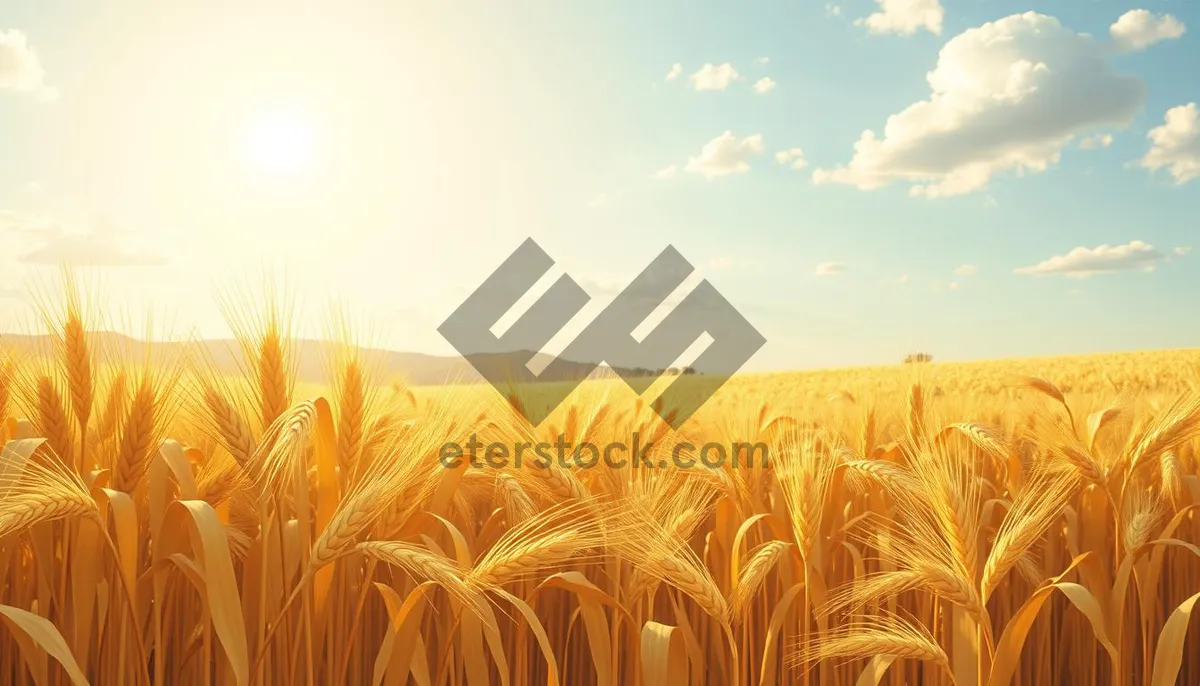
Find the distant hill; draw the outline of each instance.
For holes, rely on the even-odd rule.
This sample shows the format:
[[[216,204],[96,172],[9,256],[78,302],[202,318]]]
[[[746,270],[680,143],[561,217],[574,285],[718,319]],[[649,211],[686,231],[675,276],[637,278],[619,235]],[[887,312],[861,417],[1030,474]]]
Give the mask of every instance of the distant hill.
[[[93,344],[100,359],[122,353],[126,359],[136,359],[147,350],[157,359],[176,360],[187,354],[196,359],[209,359],[221,373],[239,374],[242,357],[239,345],[233,340],[203,340],[191,343],[179,342],[157,342],[148,344],[117,333],[101,332],[93,335]],[[463,356],[441,356],[373,349],[365,352],[369,359],[377,366],[379,377],[388,382],[401,378],[414,385],[441,385],[449,383],[479,383],[483,378]],[[332,349],[329,344],[312,340],[299,340],[293,349],[298,380],[307,383],[324,383],[329,380],[326,368]],[[9,334],[0,334],[0,347],[30,354],[48,350],[51,345],[50,337]],[[505,376],[521,364],[520,360],[528,356],[528,352],[479,356],[474,360]],[[585,378],[588,365],[575,362],[560,363],[560,371],[555,378],[540,379],[546,381],[561,381]],[[534,356],[534,369],[543,369],[555,357],[539,353]],[[615,374],[607,366],[601,366],[590,375],[594,378],[610,377]]]

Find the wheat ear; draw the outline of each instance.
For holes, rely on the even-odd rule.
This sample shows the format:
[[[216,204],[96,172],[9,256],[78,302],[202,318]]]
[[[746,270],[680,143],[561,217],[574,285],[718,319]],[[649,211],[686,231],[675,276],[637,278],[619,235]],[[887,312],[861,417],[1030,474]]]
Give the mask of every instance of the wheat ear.
[[[73,442],[71,429],[61,394],[51,378],[42,374],[37,381],[37,398],[38,424],[37,428],[55,454],[61,459],[71,462],[73,453]]]
[[[356,359],[346,362],[342,375],[340,386],[339,411],[337,430],[339,466],[344,484],[350,483],[354,476],[363,445],[366,402],[365,386],[361,368]]]
[[[732,600],[733,612],[738,616],[744,614],[769,574],[792,548],[792,544],[785,541],[774,540],[765,543],[757,549],[741,570]]]
[[[140,384],[132,400],[121,438],[120,448],[114,471],[114,484],[117,489],[131,493],[137,486],[148,469],[154,448],[153,442],[156,429],[156,395],[149,379],[145,377]]]
[[[829,659],[866,657],[880,655],[934,662],[950,672],[948,656],[928,630],[923,627],[890,615],[860,617],[856,622],[838,629],[818,639],[815,644],[802,645],[788,658],[789,665],[793,667]]]
[[[204,402],[211,420],[214,424],[223,446],[240,466],[246,468],[255,452],[256,444],[249,426],[229,399],[211,385],[204,389]]]

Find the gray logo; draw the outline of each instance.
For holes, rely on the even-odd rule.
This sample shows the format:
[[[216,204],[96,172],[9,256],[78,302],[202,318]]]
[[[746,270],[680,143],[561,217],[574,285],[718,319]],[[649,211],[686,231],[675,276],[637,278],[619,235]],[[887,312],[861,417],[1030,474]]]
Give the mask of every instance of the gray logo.
[[[661,394],[654,410],[676,430],[766,343],[764,337],[706,280],[685,296],[661,322],[639,342],[632,334],[695,270],[674,247],[668,246],[537,376],[526,367],[534,357],[590,300],[590,296],[565,273],[500,337],[490,329],[548,272],[555,262],[531,239],[527,239],[450,316],[437,330],[501,394],[513,385],[547,380],[542,404],[521,407],[525,419],[538,426],[593,371],[604,362],[640,396],[705,332],[712,340],[685,374],[679,374]]]

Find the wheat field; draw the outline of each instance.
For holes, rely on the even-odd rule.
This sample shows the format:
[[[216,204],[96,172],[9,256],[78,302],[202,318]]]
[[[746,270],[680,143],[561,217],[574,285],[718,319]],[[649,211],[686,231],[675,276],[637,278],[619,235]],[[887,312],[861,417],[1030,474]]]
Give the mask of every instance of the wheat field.
[[[928,364],[736,377],[677,431],[619,381],[588,381],[538,429],[518,414],[537,394],[516,389],[508,398],[483,385],[412,388],[380,375],[347,326],[329,347],[327,386],[298,384],[288,317],[271,302],[224,308],[243,355],[243,374],[222,375],[202,355],[163,361],[147,349],[99,350],[95,335],[102,322],[70,282],[41,308],[50,346],[41,354],[0,354],[0,681],[16,684],[601,684],[1153,684],[1198,683],[1200,640],[1188,627],[1200,594],[1199,352],[1186,351],[967,364]],[[629,443],[635,432],[649,448],[647,463],[586,468],[566,464],[447,467],[439,458],[446,443],[467,441]],[[770,460],[684,467],[666,455],[691,456],[706,443],[766,445]]]

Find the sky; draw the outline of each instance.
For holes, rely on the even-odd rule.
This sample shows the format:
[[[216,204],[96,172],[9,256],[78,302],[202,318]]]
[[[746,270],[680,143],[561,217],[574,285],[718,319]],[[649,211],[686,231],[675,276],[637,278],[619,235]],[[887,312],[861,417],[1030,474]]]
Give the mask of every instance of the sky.
[[[1186,0],[842,0],[520,2],[70,2],[0,4],[0,331],[24,331],[30,319],[30,289],[53,281],[64,262],[84,276],[112,328],[139,328],[153,312],[154,335],[228,337],[217,295],[232,292],[238,307],[251,307],[263,278],[278,279],[295,298],[298,334],[319,335],[332,302],[344,307],[378,345],[405,351],[454,354],[435,329],[525,238],[533,238],[556,263],[508,320],[565,273],[593,298],[545,350],[558,351],[627,283],[669,245],[698,269],[678,296],[705,278],[766,338],[749,371],[894,363],[916,350],[955,360],[1197,346],[1200,341],[1200,218],[1200,80],[1200,4]]]

